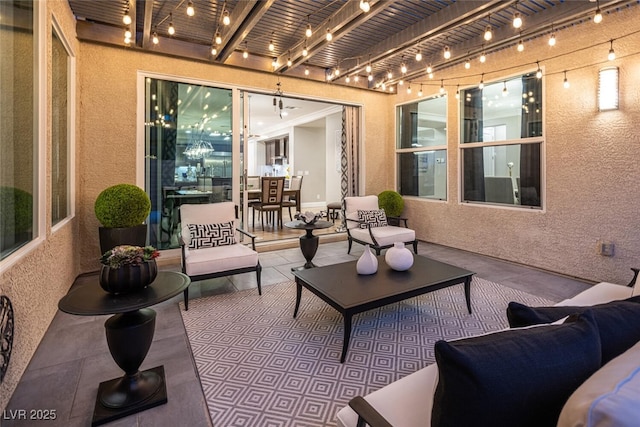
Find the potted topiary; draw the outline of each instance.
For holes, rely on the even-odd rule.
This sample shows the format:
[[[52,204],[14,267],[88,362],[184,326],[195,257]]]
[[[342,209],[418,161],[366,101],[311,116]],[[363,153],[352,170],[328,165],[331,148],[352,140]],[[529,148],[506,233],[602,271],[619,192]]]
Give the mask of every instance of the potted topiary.
[[[151,211],[151,202],[149,196],[139,187],[129,184],[119,184],[107,188],[100,193],[95,202],[94,209],[96,217],[102,226],[99,229],[101,255],[116,246],[128,244],[145,247],[148,226],[143,223]]]
[[[403,211],[404,207],[404,201],[402,197],[398,192],[390,190],[382,191],[378,196],[379,207],[384,210],[386,215],[388,218],[390,225],[398,225],[399,220],[398,222],[397,218],[399,218]]]

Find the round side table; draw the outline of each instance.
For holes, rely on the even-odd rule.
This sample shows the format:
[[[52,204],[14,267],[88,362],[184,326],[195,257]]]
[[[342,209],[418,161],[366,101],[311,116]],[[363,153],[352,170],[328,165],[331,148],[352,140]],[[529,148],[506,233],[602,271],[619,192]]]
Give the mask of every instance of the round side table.
[[[124,372],[124,376],[100,383],[91,426],[96,426],[166,403],[167,399],[163,365],[144,371],[138,371],[151,345],[154,336],[156,312],[148,307],[169,299],[183,292],[190,283],[189,277],[179,272],[159,272],[153,283],[140,291],[115,295],[107,293],[99,286],[97,278],[95,285],[91,284],[84,285],[72,290],[60,300],[58,306],[61,311],[74,315],[89,316],[113,314],[105,323],[105,329],[108,346],[113,359]]]

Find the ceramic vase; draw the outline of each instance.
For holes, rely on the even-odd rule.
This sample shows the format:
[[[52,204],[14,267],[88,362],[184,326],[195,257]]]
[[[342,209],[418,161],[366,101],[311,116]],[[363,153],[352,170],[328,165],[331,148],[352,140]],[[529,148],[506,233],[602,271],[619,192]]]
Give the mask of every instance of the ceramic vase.
[[[376,273],[378,268],[378,261],[376,256],[372,253],[369,245],[366,245],[363,253],[357,262],[356,267],[357,273],[363,275],[370,275]]]
[[[125,265],[119,268],[112,268],[102,264],[99,279],[100,286],[107,292],[114,294],[121,294],[133,292],[140,290],[152,283],[155,279],[157,275],[157,265],[154,259],[137,265]]]
[[[410,250],[405,247],[404,243],[400,242],[395,242],[393,247],[386,250],[385,257],[385,261],[393,270],[400,271],[404,271],[409,269],[413,264],[414,260],[413,255]]]

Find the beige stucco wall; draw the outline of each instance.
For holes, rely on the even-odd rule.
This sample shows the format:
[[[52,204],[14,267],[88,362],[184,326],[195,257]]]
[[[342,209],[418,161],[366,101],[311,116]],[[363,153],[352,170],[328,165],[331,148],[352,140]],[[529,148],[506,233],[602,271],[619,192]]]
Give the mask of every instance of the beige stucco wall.
[[[65,295],[70,285],[79,273],[77,248],[80,244],[76,219],[72,219],[59,227],[54,233],[51,229],[51,211],[46,198],[46,223],[41,239],[31,244],[28,251],[17,259],[12,260],[8,268],[4,266],[0,279],[0,293],[8,296],[11,300],[15,316],[15,323],[13,349],[6,375],[0,386],[0,410],[4,409],[37,347],[57,310],[57,301]],[[52,13],[54,14],[73,50],[77,53],[78,45],[75,36],[75,21],[66,2],[47,2],[45,30],[46,37],[48,89],[46,94],[47,106],[51,101],[51,51]],[[51,163],[51,130],[46,128],[46,166]],[[50,195],[51,187],[50,167],[40,171],[47,176],[46,192]]]
[[[80,99],[78,145],[77,153],[80,182],[77,204],[81,230],[83,270],[88,271],[97,268],[98,241],[97,236],[98,223],[93,214],[93,204],[100,191],[111,185],[123,182],[136,183],[136,125],[144,119],[136,116],[138,70],[147,72],[200,80],[212,85],[221,84],[225,87],[234,86],[241,88],[265,90],[270,93],[275,91],[278,79],[276,75],[151,54],[128,48],[111,47],[90,43],[81,43],[81,59],[78,70]],[[350,104],[364,105],[364,128],[365,136],[364,149],[366,153],[365,170],[376,172],[367,176],[364,184],[367,191],[378,192],[393,186],[393,175],[388,166],[393,153],[393,121],[392,96],[321,82],[314,82],[303,79],[280,77],[281,87],[285,95],[302,95]]]
[[[590,280],[626,283],[632,278],[629,267],[640,266],[640,236],[638,232],[640,203],[638,158],[640,111],[640,59],[638,55],[640,8],[634,7],[609,16],[598,26],[589,21],[558,32],[558,44],[552,49],[543,37],[526,43],[525,52],[519,53],[513,48],[489,55],[483,67],[476,59],[468,72],[460,65],[434,77],[435,84],[424,95],[437,93],[441,78],[460,77],[446,82],[448,92],[448,201],[442,202],[406,198],[406,212],[420,239],[530,265]],[[546,181],[544,211],[494,207],[459,203],[459,107],[455,95],[456,85],[477,84],[483,71],[485,82],[498,81],[515,74],[535,69],[538,59],[545,72],[544,83],[545,109],[544,116],[546,141],[544,159]],[[620,110],[598,113],[597,102],[598,69],[613,65],[620,67]],[[615,256],[607,257],[597,254],[596,243],[600,238],[615,243]],[[614,46],[618,59],[611,63],[606,60],[610,39],[615,39]],[[396,96],[396,104],[416,98],[403,91]],[[568,70],[569,89],[563,89],[563,70]],[[571,53],[581,47],[598,44],[596,47]],[[621,37],[634,32],[631,37]]]

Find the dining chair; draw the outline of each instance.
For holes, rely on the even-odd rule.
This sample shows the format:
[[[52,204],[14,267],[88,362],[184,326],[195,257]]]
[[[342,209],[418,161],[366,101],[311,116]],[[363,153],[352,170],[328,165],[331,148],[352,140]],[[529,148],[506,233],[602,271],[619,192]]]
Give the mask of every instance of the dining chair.
[[[252,226],[255,228],[255,212],[258,211],[260,212],[262,227],[264,231],[264,217],[265,213],[273,218],[278,227],[282,229],[282,204],[285,176],[279,177],[261,177],[261,197],[259,201],[250,202],[250,205],[253,209],[253,222]],[[273,215],[277,213],[277,217]]]
[[[293,176],[291,177],[288,190],[295,193],[283,197],[282,206],[288,208],[290,220],[293,220],[292,216],[291,207],[295,207],[297,211],[299,211],[301,192],[301,188],[303,176],[297,175],[299,176]]]

